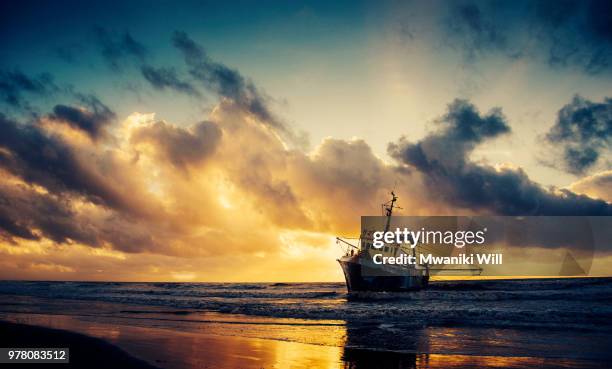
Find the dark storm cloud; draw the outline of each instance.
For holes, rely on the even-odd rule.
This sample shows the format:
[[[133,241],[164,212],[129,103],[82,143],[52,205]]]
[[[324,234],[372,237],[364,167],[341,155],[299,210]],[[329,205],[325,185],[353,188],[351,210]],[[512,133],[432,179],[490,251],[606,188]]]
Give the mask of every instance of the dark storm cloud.
[[[137,41],[127,32],[121,34],[117,34],[101,27],[96,27],[94,30],[95,40],[104,59],[113,70],[120,70],[125,59],[135,59],[140,62],[143,62],[148,52],[144,45]]]
[[[47,73],[40,74],[36,76],[29,76],[18,70],[12,71],[0,71],[0,99],[6,104],[15,108],[30,108],[30,104],[25,100],[24,95],[29,94],[40,96],[44,96],[55,92],[59,89],[55,84],[51,75]]]
[[[416,144],[403,139],[389,145],[389,155],[423,173],[429,191],[435,196],[455,206],[481,211],[485,210],[499,215],[612,215],[612,206],[603,201],[576,194],[567,190],[549,191],[531,180],[522,169],[498,168],[470,161],[469,156],[477,144],[510,131],[507,121],[498,108],[486,114],[480,114],[475,106],[464,100],[457,100],[449,105],[447,114],[439,121],[439,130],[430,134]]]
[[[612,3],[606,0],[572,0],[566,1],[538,0],[540,1],[490,2],[451,2],[448,17],[443,20],[443,27],[451,45],[457,45],[469,58],[489,52],[501,52],[511,57],[534,57],[542,59],[552,66],[569,67],[576,67],[590,74],[595,74],[611,71],[612,43]]]
[[[141,72],[144,78],[155,88],[159,90],[170,89],[195,97],[200,97],[201,95],[197,90],[190,82],[180,79],[177,74],[176,69],[172,68],[162,68],[164,67],[157,68],[147,65],[143,65],[141,68]]]
[[[612,3],[606,0],[596,0],[554,1],[540,1],[536,3],[535,20],[541,23],[540,32],[541,37],[546,34],[550,37],[550,43],[548,51],[550,65],[577,65],[583,68],[588,73],[594,74],[610,70],[612,53]]]
[[[262,94],[252,82],[244,77],[236,70],[211,60],[202,47],[196,43],[184,32],[176,31],[173,36],[174,46],[181,51],[192,77],[204,84],[204,87],[222,97],[230,100],[240,108],[254,116],[263,124],[270,126],[294,142],[302,140],[304,137],[297,137],[284,122],[277,118],[270,110],[268,106],[269,100],[266,96]]]
[[[602,154],[609,153],[612,146],[612,99],[607,98],[601,103],[595,103],[575,95],[573,100],[562,108],[558,113],[557,121],[547,134],[547,140],[554,145],[563,147],[564,153],[564,166],[570,173],[577,174],[583,173],[598,162]]]
[[[246,80],[237,70],[231,69],[224,65],[211,60],[202,47],[189,38],[187,34],[183,32],[175,32],[173,39],[174,46],[180,50],[183,54],[186,62],[190,69],[190,74],[198,80],[204,83],[207,88],[211,89],[221,96],[232,100],[261,120],[272,124],[281,125],[273,117],[266,105],[265,97],[262,96],[251,82]]]
[[[17,238],[33,240],[39,240],[44,237],[58,243],[69,243],[76,242],[94,247],[100,247],[107,243],[112,245],[116,249],[127,252],[138,252],[155,250],[159,246],[148,232],[140,225],[117,214],[101,217],[92,217],[79,213],[74,209],[68,196],[43,193],[38,192],[25,185],[0,184],[0,237],[11,241]]]
[[[137,128],[132,134],[131,139],[133,143],[138,143],[145,142],[153,144],[156,150],[160,155],[162,159],[167,160],[174,166],[180,169],[185,169],[187,165],[200,163],[210,156],[216,148],[221,138],[222,133],[219,127],[215,123],[203,121],[188,129],[178,127],[161,121],[151,125]]]
[[[55,193],[62,193],[69,192],[84,196],[91,202],[129,211],[133,210],[129,202],[115,189],[107,184],[103,175],[94,172],[79,161],[73,149],[58,137],[50,136],[43,132],[39,126],[22,124],[7,118],[0,113],[0,158],[0,166],[29,183],[38,184]]]
[[[0,239],[11,239],[14,237],[31,240],[35,240],[39,238],[24,224],[20,224],[14,217],[14,214],[2,210],[5,206],[10,205],[11,198],[0,192]]]
[[[25,186],[19,186],[1,185],[0,190],[0,219],[6,219],[0,226],[7,236],[39,240],[41,234],[56,242],[66,242],[70,239],[85,243],[94,246],[99,244],[97,239],[88,235],[86,229],[82,229],[69,205],[68,201],[30,190]]]
[[[54,120],[64,122],[72,127],[83,131],[87,134],[94,140],[98,140],[106,135],[105,127],[109,125],[116,118],[116,114],[107,106],[94,96],[82,96],[81,101],[86,105],[88,109],[80,107],[75,107],[63,105],[55,105],[53,112],[49,117]]]

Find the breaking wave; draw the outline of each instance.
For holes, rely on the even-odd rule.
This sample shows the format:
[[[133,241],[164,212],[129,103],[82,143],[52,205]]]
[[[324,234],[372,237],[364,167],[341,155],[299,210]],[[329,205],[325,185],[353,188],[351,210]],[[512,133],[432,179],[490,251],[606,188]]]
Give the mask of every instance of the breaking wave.
[[[580,279],[560,279],[433,282],[429,289],[416,292],[394,293],[368,293],[348,294],[342,283],[240,283],[137,283],[73,282],[38,282],[0,281],[0,302],[8,306],[10,299],[6,295],[21,295],[47,298],[95,301],[162,307],[158,312],[174,315],[184,315],[204,311],[276,317],[368,323],[413,325],[418,327],[435,326],[476,326],[608,330],[612,329],[612,278],[584,278]],[[145,314],[147,310],[125,308],[120,311],[127,314]]]

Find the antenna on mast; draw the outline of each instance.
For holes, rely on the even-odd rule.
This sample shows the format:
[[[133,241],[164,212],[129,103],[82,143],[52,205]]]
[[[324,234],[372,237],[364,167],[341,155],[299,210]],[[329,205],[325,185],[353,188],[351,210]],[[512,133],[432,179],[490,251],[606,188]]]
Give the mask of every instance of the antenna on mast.
[[[394,192],[395,191],[391,191],[392,199],[388,202],[384,204],[382,204],[383,210],[384,208],[385,215],[387,218],[385,227],[385,231],[386,233],[389,229],[390,225],[390,221],[393,211],[394,208],[398,209],[402,209],[401,207],[397,206],[395,206],[395,202],[399,199],[398,198]]]
[[[397,200],[397,196],[395,195],[394,191],[391,191],[392,198],[390,201],[389,205],[385,206],[386,214],[386,216],[390,217],[392,214],[394,206],[394,204]]]

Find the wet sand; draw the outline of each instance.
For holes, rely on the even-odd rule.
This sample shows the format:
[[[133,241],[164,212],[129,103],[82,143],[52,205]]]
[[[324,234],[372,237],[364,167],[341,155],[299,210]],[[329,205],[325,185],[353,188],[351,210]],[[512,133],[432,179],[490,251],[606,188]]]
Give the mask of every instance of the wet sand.
[[[66,343],[71,349],[72,368],[157,368],[180,369],[211,368],[227,369],[232,368],[258,369],[263,368],[416,368],[609,368],[611,363],[604,359],[560,358],[547,358],[523,354],[516,349],[516,355],[498,355],[491,344],[481,344],[479,354],[449,354],[430,351],[396,352],[360,348],[351,345],[357,333],[360,341],[367,341],[369,332],[347,329],[346,322],[264,318],[204,312],[200,314],[177,311],[170,313],[159,309],[80,301],[51,301],[15,298],[1,304],[0,320],[18,324],[0,324],[1,347],[21,346],[60,347]],[[428,337],[440,345],[446,335],[460,344],[454,337],[456,331],[446,330]]]
[[[125,368],[144,369],[167,368],[185,369],[204,368],[254,368],[348,368],[352,369],[381,368],[514,368],[606,368],[609,363],[592,361],[524,357],[510,357],[463,355],[413,354],[333,347],[281,341],[218,335],[184,333],[159,329],[128,326],[114,327],[99,325],[95,327],[89,324],[87,330],[106,340],[98,339],[68,331],[0,321],[1,343],[3,347],[11,346],[44,347],[70,347],[71,364],[46,364],[52,367],[77,368]],[[86,328],[75,321],[67,325],[77,330]],[[36,367],[35,364],[17,364],[19,368]],[[45,319],[49,317],[38,317],[33,320]],[[69,321],[62,319],[63,325]],[[121,348],[134,356],[128,355]]]
[[[173,330],[138,326],[109,324],[58,316],[35,315],[30,317],[18,316],[13,319],[35,324],[57,327],[61,326],[71,331],[82,332],[104,340],[87,337],[81,341],[77,339],[85,337],[62,330],[40,328],[28,325],[4,323],[0,326],[4,347],[15,345],[27,346],[27,337],[33,332],[45,332],[41,339],[32,340],[32,346],[63,347],[67,337],[79,345],[70,346],[71,357],[78,357],[75,368],[96,368],[95,364],[101,355],[106,357],[106,351],[111,347],[108,343],[121,348],[134,357],[136,363],[138,357],[157,367],[173,369],[214,368],[224,369],[229,368],[331,368],[342,367],[341,362],[342,351],[340,347],[314,345],[291,342],[205,333],[181,332]],[[117,356],[109,356],[99,367],[111,368],[152,368],[154,366],[123,365],[128,362]],[[24,339],[14,343],[5,329],[16,332]],[[84,353],[78,353],[85,347]]]
[[[70,348],[70,364],[45,364],[45,366],[69,368],[112,368],[157,369],[143,360],[136,359],[117,347],[103,340],[68,331],[0,321],[0,347],[27,348]],[[38,367],[43,364],[26,364],[20,363],[13,366],[21,368],[29,368]],[[9,366],[9,364],[2,364],[3,368]]]

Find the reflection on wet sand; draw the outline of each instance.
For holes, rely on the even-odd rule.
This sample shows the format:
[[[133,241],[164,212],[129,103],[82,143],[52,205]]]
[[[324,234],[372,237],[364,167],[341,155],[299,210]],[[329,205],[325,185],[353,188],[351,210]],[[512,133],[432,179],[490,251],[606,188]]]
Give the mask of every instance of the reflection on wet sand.
[[[198,331],[189,330],[181,331],[175,329],[146,327],[127,324],[115,324],[97,319],[57,315],[53,316],[38,314],[18,314],[6,315],[2,314],[2,319],[20,323],[68,330],[103,339],[121,348],[131,355],[144,360],[161,368],[178,369],[213,368],[225,369],[234,368],[340,368],[341,347],[316,345],[282,341],[274,339],[261,339],[236,336],[235,325],[231,324],[225,335],[222,324],[210,323],[200,326]]]
[[[513,357],[470,355],[422,354],[381,351],[350,347],[352,342],[363,342],[364,336],[345,335],[346,343],[342,346],[328,346],[239,336],[241,330],[249,330],[248,324],[237,329],[236,324],[212,323],[200,325],[197,331],[146,327],[127,324],[116,324],[96,319],[57,315],[53,316],[38,314],[19,314],[10,316],[2,315],[3,319],[29,324],[65,329],[104,339],[136,357],[162,368],[181,369],[212,368],[226,369],[233,368],[338,368],[350,369],[383,368],[403,369],[470,368],[474,367],[487,368],[589,368],[602,367],[602,362],[561,359],[548,359],[532,357]],[[359,330],[348,329],[344,332],[365,333]],[[310,330],[308,334],[317,335],[316,328]],[[292,326],[286,326],[284,330],[292,330]],[[308,331],[301,331],[303,335]]]
[[[571,332],[571,341],[556,343],[549,341],[551,332],[524,332],[508,329],[471,330],[467,328],[429,327],[409,328],[377,323],[265,318],[209,313],[195,313],[187,315],[168,314],[155,309],[133,313],[125,313],[134,310],[120,305],[104,303],[79,305],[73,302],[55,302],[42,305],[32,300],[17,301],[13,296],[11,304],[3,304],[0,319],[20,323],[67,330],[103,339],[132,355],[161,368],[178,369],[213,368],[225,369],[234,368],[328,368],[360,369],[371,368],[415,369],[456,368],[591,368],[610,367],[607,356],[600,356],[609,342],[597,339],[596,333]],[[551,357],[568,357],[567,348],[570,343],[580,348],[580,352],[593,360],[575,359],[544,359],[544,351]]]
[[[556,368],[599,368],[612,367],[612,362],[606,359],[596,360],[549,358],[538,356],[538,346],[531,349],[533,356],[526,355],[527,350],[520,351],[513,340],[511,330],[506,331],[508,338],[504,341],[497,336],[504,334],[493,330],[488,330],[489,336],[474,337],[465,334],[464,329],[456,328],[415,328],[411,337],[397,335],[386,328],[386,341],[381,341],[379,330],[366,328],[362,326],[353,326],[349,324],[341,360],[344,369],[363,369],[378,368],[401,369],[429,369],[496,368],[537,368],[541,369]],[[392,348],[392,351],[360,348],[366,347],[369,340],[377,342],[387,348]],[[500,355],[503,347],[506,355]],[[461,352],[472,352],[465,355]],[[507,353],[514,352],[514,356]]]
[[[442,369],[485,368],[506,368],[510,369],[533,368],[545,369],[560,368],[607,368],[610,363],[578,360],[523,357],[482,356],[466,355],[418,354],[387,352],[345,348],[342,360],[344,369],[370,369],[374,368],[397,369]]]

